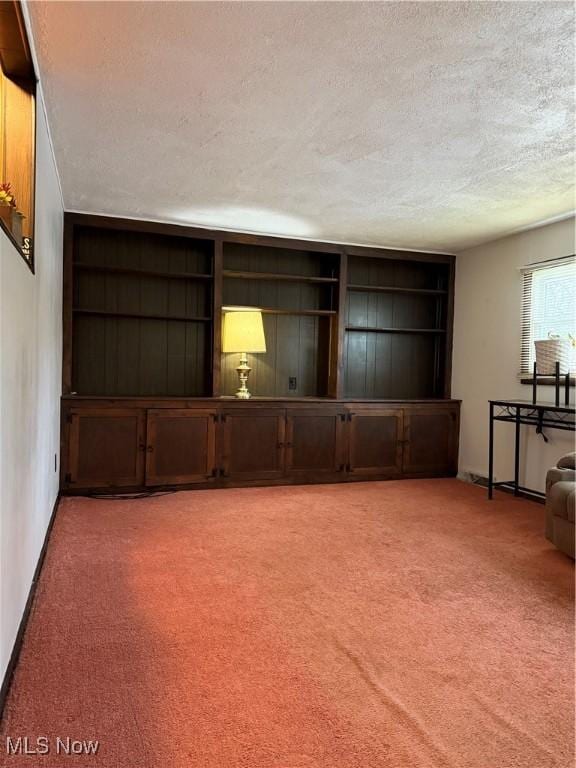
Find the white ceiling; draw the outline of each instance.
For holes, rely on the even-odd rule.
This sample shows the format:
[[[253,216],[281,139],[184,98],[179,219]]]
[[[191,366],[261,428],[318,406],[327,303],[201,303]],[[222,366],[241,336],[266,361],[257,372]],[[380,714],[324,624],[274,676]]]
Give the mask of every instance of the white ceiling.
[[[32,2],[28,4],[35,46],[67,209],[329,240],[453,251],[568,212],[574,208],[574,6],[567,2]]]

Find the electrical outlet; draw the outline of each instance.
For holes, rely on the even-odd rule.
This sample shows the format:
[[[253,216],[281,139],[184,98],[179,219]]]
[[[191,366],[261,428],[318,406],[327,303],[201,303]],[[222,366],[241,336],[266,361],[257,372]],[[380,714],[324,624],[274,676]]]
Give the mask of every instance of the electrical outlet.
[[[289,382],[288,389],[291,390],[297,390],[297,378],[292,376],[290,377],[289,378]]]

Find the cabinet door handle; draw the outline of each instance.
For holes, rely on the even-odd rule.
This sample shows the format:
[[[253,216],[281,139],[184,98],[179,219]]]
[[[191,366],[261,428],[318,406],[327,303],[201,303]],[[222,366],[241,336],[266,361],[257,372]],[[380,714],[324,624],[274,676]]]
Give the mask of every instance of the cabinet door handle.
[[[278,442],[277,444],[277,448],[281,448],[288,444],[286,444],[282,442]]]
[[[138,450],[142,451],[146,451],[146,444],[144,443],[139,443],[138,448]]]
[[[146,448],[146,450],[148,453],[152,453],[154,451],[154,447],[152,445],[148,445]]]

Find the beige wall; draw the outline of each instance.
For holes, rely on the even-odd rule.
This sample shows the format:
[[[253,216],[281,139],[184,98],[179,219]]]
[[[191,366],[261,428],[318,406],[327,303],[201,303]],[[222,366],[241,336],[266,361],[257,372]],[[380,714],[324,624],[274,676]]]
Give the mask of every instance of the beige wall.
[[[59,436],[59,401],[61,389],[62,309],[62,229],[63,211],[60,189],[40,96],[37,105],[37,141],[35,246],[36,274],[33,275],[4,232],[0,230],[0,682],[3,677],[10,656],[50,517],[58,492]]]
[[[461,472],[488,476],[488,399],[531,399],[531,387],[521,384],[517,376],[520,356],[521,278],[519,268],[530,263],[574,254],[575,221],[571,218],[470,249],[457,255],[454,331],[453,396],[462,400],[459,468]],[[550,441],[548,445],[528,427],[523,427],[521,459],[523,485],[543,491],[546,471],[563,453],[574,449],[574,434],[555,431],[547,432]],[[513,477],[513,426],[506,424],[496,424],[495,473],[498,480],[507,480]],[[553,387],[540,388],[540,400],[554,401]]]

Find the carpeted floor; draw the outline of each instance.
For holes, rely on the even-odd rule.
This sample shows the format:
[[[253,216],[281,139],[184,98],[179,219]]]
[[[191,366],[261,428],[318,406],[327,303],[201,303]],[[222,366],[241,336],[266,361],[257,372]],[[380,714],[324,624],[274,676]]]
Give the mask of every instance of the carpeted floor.
[[[195,491],[136,501],[62,500],[2,727],[0,765],[15,768],[86,766],[118,768],[565,768],[573,766],[573,566],[543,539],[543,506],[502,495],[489,504],[484,491],[452,479],[321,486]],[[6,736],[49,736],[51,753],[43,757],[5,756]],[[56,755],[55,737],[100,740],[97,757]]]

